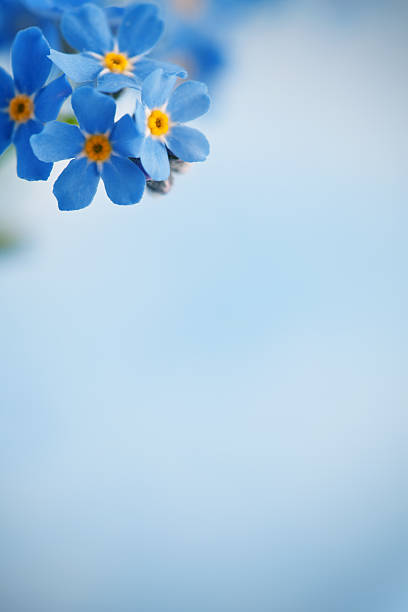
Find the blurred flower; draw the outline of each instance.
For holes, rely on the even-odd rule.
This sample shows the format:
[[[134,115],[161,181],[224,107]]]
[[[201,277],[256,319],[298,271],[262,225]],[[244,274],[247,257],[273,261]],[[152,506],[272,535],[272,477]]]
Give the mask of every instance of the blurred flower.
[[[169,26],[158,50],[158,56],[184,65],[190,77],[210,83],[215,79],[219,72],[226,65],[226,52],[220,37],[215,32],[215,28],[206,26],[202,23],[190,23],[183,20],[169,20]]]
[[[108,197],[116,204],[125,205],[137,203],[142,197],[145,186],[145,176],[141,169],[127,158],[138,156],[141,143],[141,139],[130,116],[126,115],[114,124],[116,105],[112,98],[96,91],[88,85],[76,90],[72,96],[72,106],[79,123],[79,127],[56,121],[47,124],[42,133],[32,137],[31,141],[35,154],[43,161],[51,164],[56,161],[74,158],[55,182],[53,192],[57,199],[60,210],[77,210],[88,206],[94,198],[100,178],[103,180]]]
[[[86,3],[93,3],[100,4],[99,0],[23,0],[23,3],[33,12],[45,14],[49,14],[53,12],[63,12],[63,11],[76,8]]]
[[[161,68],[170,74],[175,74],[181,77],[187,76],[185,70],[177,66],[144,57],[157,42],[163,30],[163,22],[158,16],[158,8],[151,4],[130,5],[124,12],[118,31],[117,41],[115,40],[108,22],[108,15],[100,8],[91,4],[86,5],[64,14],[61,23],[61,30],[66,41],[74,48],[81,52],[77,54],[67,54],[52,50],[50,56],[53,62],[75,82],[82,83],[97,80],[97,88],[102,92],[113,93],[125,87],[139,88],[143,79],[155,69]]]
[[[38,14],[38,12],[29,10],[25,3],[18,0],[0,0],[0,47],[4,48],[11,44],[17,32],[31,26],[37,26],[41,28],[49,41],[54,45],[58,47],[59,36],[56,22],[48,16]]]
[[[0,68],[0,155],[13,141],[17,152],[17,173],[19,177],[28,180],[47,180],[51,171],[52,165],[38,160],[33,153],[30,143],[30,137],[43,129],[43,123],[56,118],[63,102],[70,94],[72,90],[64,75],[44,86],[52,66],[48,56],[50,49],[46,40],[39,29],[34,26],[18,33],[12,47],[12,65],[14,77],[14,81],[4,69]]]
[[[145,170],[154,181],[163,181],[169,178],[170,172],[170,167],[167,149],[171,151],[176,157],[185,162],[193,162],[204,161],[209,153],[209,143],[203,134],[197,130],[180,124],[197,118],[207,112],[210,106],[210,99],[207,92],[207,87],[202,83],[194,81],[185,82],[180,85],[171,93],[176,81],[175,76],[165,74],[162,70],[157,70],[143,81],[142,92],[142,103],[136,102],[135,120],[137,128],[143,139],[140,155],[141,162]]]
[[[158,58],[178,63],[186,67],[190,78],[211,82],[225,64],[226,51],[224,36],[220,35],[218,23],[213,21],[209,5],[205,0],[158,0],[162,7],[166,20],[166,29],[163,36],[153,54]]]

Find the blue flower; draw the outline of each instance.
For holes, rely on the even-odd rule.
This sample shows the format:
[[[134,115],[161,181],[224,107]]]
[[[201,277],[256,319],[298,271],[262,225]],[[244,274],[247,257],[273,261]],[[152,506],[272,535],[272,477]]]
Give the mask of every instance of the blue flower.
[[[155,52],[156,57],[175,58],[185,66],[191,78],[204,81],[208,83],[213,81],[226,64],[226,52],[220,36],[216,34],[217,29],[212,23],[206,24],[203,19],[197,23],[192,23],[182,20],[177,20],[173,18],[166,29],[166,33]]]
[[[71,88],[64,75],[44,86],[49,76],[52,64],[48,58],[50,47],[39,29],[34,27],[18,32],[12,47],[12,64],[14,79],[4,70],[0,67],[0,155],[13,141],[17,152],[17,173],[19,177],[28,180],[46,180],[51,172],[52,164],[46,163],[37,159],[32,150],[30,143],[30,137],[43,129],[43,123],[56,119],[63,102],[71,93]]]
[[[77,88],[72,97],[72,106],[79,123],[79,127],[56,121],[48,123],[41,133],[32,137],[31,142],[34,151],[38,158],[47,163],[73,158],[54,184],[53,192],[57,199],[60,210],[77,210],[88,206],[94,198],[100,178],[104,181],[106,193],[113,203],[123,205],[134,204],[142,198],[145,186],[145,177],[143,171],[128,157],[137,157],[140,150],[141,139],[130,116],[126,115],[114,124],[116,105],[113,99],[88,86]]]
[[[163,22],[158,16],[158,8],[151,4],[141,4],[131,5],[125,10],[115,39],[109,25],[107,12],[92,4],[85,4],[77,9],[64,13],[61,23],[61,29],[64,37],[69,44],[81,53],[75,54],[67,54],[52,50],[50,56],[53,62],[74,81],[78,83],[90,82],[97,79],[97,89],[107,93],[114,93],[125,87],[139,89],[144,78],[157,68],[162,68],[169,74],[176,74],[181,77],[186,77],[186,72],[178,66],[154,60],[145,56],[155,45],[163,32]]]
[[[53,12],[62,12],[66,10],[73,9],[86,3],[92,2],[93,0],[22,0],[24,3],[32,12],[45,14],[49,14]],[[99,0],[94,0],[97,4]]]
[[[28,10],[28,3],[21,2],[18,0],[0,0],[0,48],[8,47],[12,42],[15,36],[19,30],[32,26],[38,26],[44,33],[47,39],[58,47],[58,39],[59,37],[57,27],[54,19],[49,19],[50,15],[41,14],[35,11]]]
[[[169,177],[170,169],[167,149],[171,151],[176,157],[186,162],[193,162],[204,161],[209,153],[209,144],[204,135],[196,129],[181,125],[202,115],[207,112],[210,106],[210,99],[207,92],[207,87],[202,83],[194,81],[185,82],[180,85],[172,92],[176,79],[174,75],[166,75],[160,68],[146,78],[142,87],[142,103],[137,103],[135,113],[135,121],[138,131],[143,137],[140,153],[141,162],[147,174],[155,181],[165,180]]]

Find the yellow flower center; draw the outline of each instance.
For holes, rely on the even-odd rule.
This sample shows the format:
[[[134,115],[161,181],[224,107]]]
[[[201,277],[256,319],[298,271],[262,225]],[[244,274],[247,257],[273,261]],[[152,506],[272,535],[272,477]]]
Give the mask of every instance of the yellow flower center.
[[[113,72],[119,73],[123,73],[127,68],[129,63],[126,55],[121,53],[111,52],[105,54],[104,63],[106,68]]]
[[[160,136],[166,134],[169,130],[169,119],[168,115],[157,109],[152,111],[148,119],[148,126],[150,130],[152,135],[156,136]]]
[[[110,158],[112,150],[112,147],[109,140],[105,135],[101,134],[94,134],[96,135],[89,136],[86,141],[84,147],[84,152],[89,159],[94,162],[104,162]]]
[[[10,101],[9,106],[9,114],[11,119],[17,122],[24,123],[33,117],[34,106],[32,101],[29,96],[22,94],[16,96]]]

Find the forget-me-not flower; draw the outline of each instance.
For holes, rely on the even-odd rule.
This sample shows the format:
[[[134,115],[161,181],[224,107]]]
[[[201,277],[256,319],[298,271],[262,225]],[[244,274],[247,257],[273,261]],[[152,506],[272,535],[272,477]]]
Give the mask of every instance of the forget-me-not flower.
[[[61,29],[64,37],[69,44],[81,53],[75,54],[67,54],[52,50],[50,56],[53,62],[69,77],[78,84],[97,80],[97,88],[102,92],[113,93],[127,87],[139,89],[144,78],[157,68],[163,68],[167,73],[185,77],[186,73],[181,67],[144,57],[154,46],[162,34],[164,23],[158,16],[158,7],[151,4],[141,4],[131,5],[124,10],[122,19],[117,31],[117,37],[113,36],[106,11],[95,5],[87,3],[77,9],[64,13],[61,22]]]
[[[56,119],[63,102],[71,93],[71,88],[64,75],[46,85],[52,65],[48,57],[50,49],[48,44],[38,27],[31,27],[19,32],[15,38],[11,51],[14,80],[4,69],[0,68],[0,155],[13,141],[17,152],[17,173],[19,177],[28,180],[46,180],[51,172],[52,164],[41,161],[34,155],[30,142],[30,137],[34,134],[41,132],[44,123]]]
[[[142,102],[136,102],[135,121],[137,128],[143,139],[139,156],[143,167],[146,172],[153,180],[158,181],[166,180],[170,173],[168,150],[172,152],[176,157],[186,162],[193,162],[204,161],[209,153],[209,143],[203,134],[199,131],[181,124],[197,118],[207,112],[210,106],[210,101],[205,84],[194,81],[184,82],[171,92],[176,81],[176,76],[167,75],[160,69],[155,71],[144,80],[141,94]]]
[[[103,94],[88,86],[84,86],[77,89],[72,96],[72,106],[79,123],[79,127],[56,121],[48,123],[41,133],[32,137],[31,143],[36,156],[45,162],[53,162],[73,158],[54,184],[53,192],[57,199],[60,210],[77,210],[88,206],[93,200],[100,178],[104,181],[106,193],[113,203],[123,205],[134,204],[142,198],[145,186],[145,177],[143,171],[128,157],[138,157],[141,139],[130,116],[125,114],[118,122],[114,123],[116,107],[115,101],[109,96]]]

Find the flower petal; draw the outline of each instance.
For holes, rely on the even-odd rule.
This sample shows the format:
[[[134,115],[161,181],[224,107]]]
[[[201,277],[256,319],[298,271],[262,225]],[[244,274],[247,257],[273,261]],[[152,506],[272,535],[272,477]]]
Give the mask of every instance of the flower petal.
[[[119,28],[118,38],[119,48],[121,52],[127,52],[130,57],[142,54],[152,49],[162,34],[164,27],[164,23],[158,16],[158,7],[152,4],[138,4],[129,7],[125,12],[122,22]]]
[[[178,76],[166,74],[161,68],[152,73],[143,81],[142,92],[142,102],[151,109],[161,107],[166,103],[173,88]]]
[[[22,93],[30,95],[41,88],[48,78],[52,65],[51,61],[48,57],[50,50],[49,46],[40,29],[36,27],[31,27],[20,31],[16,36],[12,48],[12,65],[15,83],[18,90]]]
[[[42,130],[43,126],[39,121],[31,120],[26,123],[21,124],[17,129],[13,137],[13,141],[15,145],[17,154],[17,175],[21,178],[28,180],[47,180],[51,172],[53,164],[40,161],[35,155],[30,144],[30,138],[33,134],[37,134]]]
[[[210,106],[210,99],[208,95],[208,90],[206,84],[195,81],[189,81],[178,86],[171,95],[169,101],[167,108],[172,120],[176,122],[186,122],[197,118],[206,113]]]
[[[209,153],[209,144],[205,136],[199,130],[184,126],[176,126],[171,129],[170,134],[166,137],[167,145],[172,153],[185,162],[193,162],[204,161],[207,157]]]
[[[100,177],[95,163],[88,164],[87,158],[81,158],[72,160],[57,179],[54,185],[53,192],[58,201],[59,209],[64,211],[77,210],[87,207],[92,201],[95,195],[98,185]]]
[[[142,170],[134,163],[127,158],[112,156],[109,162],[103,164],[102,176],[105,186],[106,193],[113,203],[120,205],[127,205],[134,204],[140,201],[143,195],[146,181]]]
[[[106,15],[103,9],[93,4],[87,3],[77,9],[64,13],[61,22],[61,30],[64,37],[71,47],[80,51],[91,51],[103,54],[113,49],[113,40]]]
[[[144,135],[139,134],[134,123],[129,115],[125,115],[115,124],[110,137],[114,152],[115,152],[125,157],[139,157],[141,148],[144,140]]]
[[[13,80],[11,77],[4,69],[0,67],[0,108],[6,107],[14,96],[14,85]]]
[[[143,58],[139,60],[134,64],[133,72],[136,76],[142,80],[144,80],[148,76],[155,70],[162,69],[166,74],[171,75],[176,75],[181,78],[187,78],[187,71],[183,68],[175,64],[160,61],[149,58]]]
[[[12,134],[14,126],[14,122],[10,120],[10,116],[6,113],[0,112],[0,155],[6,150],[11,143]]]
[[[76,83],[84,83],[94,80],[103,67],[101,62],[94,58],[81,54],[66,54],[52,49],[50,52],[50,58],[54,64]]]
[[[41,89],[36,96],[34,104],[35,112],[35,116],[40,120],[44,122],[51,121],[57,118],[58,114],[63,103],[68,96],[73,92],[64,74]]]
[[[146,115],[143,104],[137,100],[136,102],[134,119],[137,131],[140,135],[145,136],[147,125]]]
[[[132,76],[128,76],[121,74],[110,72],[99,77],[97,83],[97,90],[107,93],[115,93],[126,87],[136,89],[141,89],[141,80],[138,78]]]
[[[98,133],[104,133],[108,131],[113,127],[116,108],[116,104],[112,98],[96,91],[92,87],[84,86],[77,89],[72,96],[72,106],[81,128],[85,131],[91,134]]]
[[[31,137],[30,142],[35,155],[42,161],[47,162],[54,162],[74,157],[81,152],[85,140],[83,135],[77,126],[72,125],[56,121],[53,121],[46,124],[42,132]]]
[[[143,167],[147,173],[152,179],[157,181],[166,180],[170,174],[170,169],[168,155],[165,145],[159,140],[147,137],[144,142],[140,157]]]

